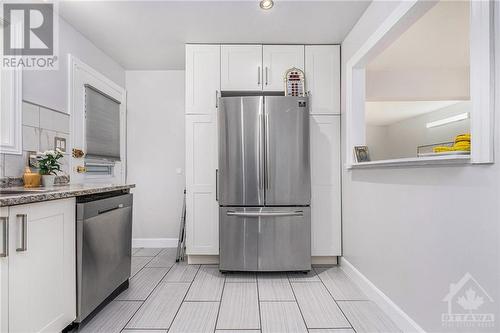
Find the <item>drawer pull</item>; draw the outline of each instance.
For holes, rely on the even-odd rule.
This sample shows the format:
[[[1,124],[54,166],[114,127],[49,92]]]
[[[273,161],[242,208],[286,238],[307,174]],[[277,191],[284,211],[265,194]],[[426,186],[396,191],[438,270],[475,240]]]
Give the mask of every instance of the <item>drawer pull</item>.
[[[16,249],[17,252],[26,252],[28,247],[27,234],[27,214],[19,214],[18,213],[17,218],[21,217],[21,246]]]

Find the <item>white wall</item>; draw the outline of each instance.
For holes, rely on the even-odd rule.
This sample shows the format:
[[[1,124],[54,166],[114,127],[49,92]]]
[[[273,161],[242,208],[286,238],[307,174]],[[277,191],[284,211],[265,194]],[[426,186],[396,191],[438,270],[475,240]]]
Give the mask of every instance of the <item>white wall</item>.
[[[422,101],[445,100],[468,100],[470,95],[469,92],[469,68],[447,69],[431,69],[395,70],[375,71],[371,70],[366,72],[366,101]]]
[[[471,111],[472,106],[470,102],[462,102],[434,111],[419,116],[413,117],[384,126],[366,126],[366,142],[371,154],[372,160],[416,157],[416,150],[418,146],[434,144],[453,141],[455,136],[461,134],[470,133],[470,119],[455,122],[437,127],[429,128],[425,127],[427,123]]]
[[[447,293],[450,283],[458,281],[466,272],[470,272],[496,301],[500,301],[500,164],[491,165],[407,167],[343,170],[343,256],[428,332],[453,332],[468,331],[477,332],[498,331],[500,316],[500,308],[497,304],[480,310],[496,312],[496,328],[487,330],[447,328],[441,326],[441,314],[447,311],[446,304],[442,300]],[[345,70],[346,63],[352,55],[400,2],[373,2],[345,40],[342,46],[343,86],[341,91],[345,92]],[[500,142],[500,105],[497,105],[495,143]],[[500,11],[497,7],[497,32],[500,33]],[[500,65],[500,46],[497,44],[496,61]],[[500,66],[496,67],[496,78],[500,83]],[[496,157],[500,156],[500,145],[495,145]],[[345,93],[342,97],[343,114],[345,112]],[[495,100],[500,101],[500,92],[497,88]]]
[[[128,173],[127,181],[136,184],[134,203],[134,216],[133,239],[161,239],[160,244],[165,245],[176,245],[175,240],[178,236],[185,178],[184,174],[185,156],[184,97],[184,71],[126,71],[126,88],[128,92],[128,127],[127,131]],[[158,243],[144,243],[141,245],[153,245]],[[176,169],[181,169],[182,173],[178,174]]]
[[[59,69],[52,71],[23,71],[23,99],[36,104],[59,111],[67,112],[68,54],[72,54],[119,85],[124,87],[125,83],[125,71],[119,64],[100,50],[90,41],[60,17],[59,20]]]
[[[23,75],[23,100],[41,107],[45,112],[40,113],[39,121],[45,123],[44,127],[50,129],[58,123],[50,124],[51,120],[44,119],[44,114],[62,112],[67,114],[68,68],[68,54],[72,54],[97,70],[122,87],[125,87],[125,71],[118,63],[105,54],[64,20],[59,17],[59,69],[52,71],[38,71],[24,70]],[[35,128],[23,127],[23,155],[16,155],[0,154],[0,177],[21,177],[27,160],[27,150],[33,150],[35,146],[41,149],[53,149],[53,143],[47,144],[33,145],[32,137],[39,136],[42,143],[46,134],[42,133],[31,133],[37,126],[30,123]],[[67,156],[63,163],[64,173],[68,172]],[[69,144],[70,133],[57,133],[61,136],[68,137],[67,144]],[[25,112],[23,112],[24,118],[26,118]]]

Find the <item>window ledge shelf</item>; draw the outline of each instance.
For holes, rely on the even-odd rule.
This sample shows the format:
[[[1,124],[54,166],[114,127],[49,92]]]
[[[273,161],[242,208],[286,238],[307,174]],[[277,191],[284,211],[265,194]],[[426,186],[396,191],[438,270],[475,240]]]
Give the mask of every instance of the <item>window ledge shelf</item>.
[[[407,158],[383,160],[349,164],[351,165],[346,165],[346,169],[350,170],[353,169],[376,168],[391,167],[419,166],[430,165],[457,164],[471,164],[471,159],[470,155],[449,155],[447,156],[442,156]]]

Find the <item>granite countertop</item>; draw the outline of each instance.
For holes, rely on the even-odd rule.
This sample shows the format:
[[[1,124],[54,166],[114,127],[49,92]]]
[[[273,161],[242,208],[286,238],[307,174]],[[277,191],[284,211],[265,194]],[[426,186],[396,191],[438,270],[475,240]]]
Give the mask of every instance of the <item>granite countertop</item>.
[[[32,203],[53,200],[92,194],[101,193],[134,188],[136,184],[70,184],[66,185],[62,185],[49,188],[44,188],[26,189],[22,187],[18,187],[0,188],[0,207]],[[14,194],[2,193],[2,191],[27,191],[24,193],[16,193]]]

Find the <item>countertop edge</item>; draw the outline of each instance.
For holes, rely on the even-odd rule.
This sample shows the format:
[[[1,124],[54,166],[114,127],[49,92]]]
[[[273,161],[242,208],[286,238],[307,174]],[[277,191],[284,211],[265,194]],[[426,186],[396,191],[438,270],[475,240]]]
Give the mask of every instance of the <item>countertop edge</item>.
[[[29,193],[21,195],[15,195],[3,197],[0,197],[0,207],[5,207],[26,204],[48,201],[53,200],[62,199],[100,193],[130,189],[135,188],[135,184],[103,185],[95,184],[95,188],[93,185],[88,185],[88,187],[71,189],[71,188],[61,189],[49,192],[33,193]]]

